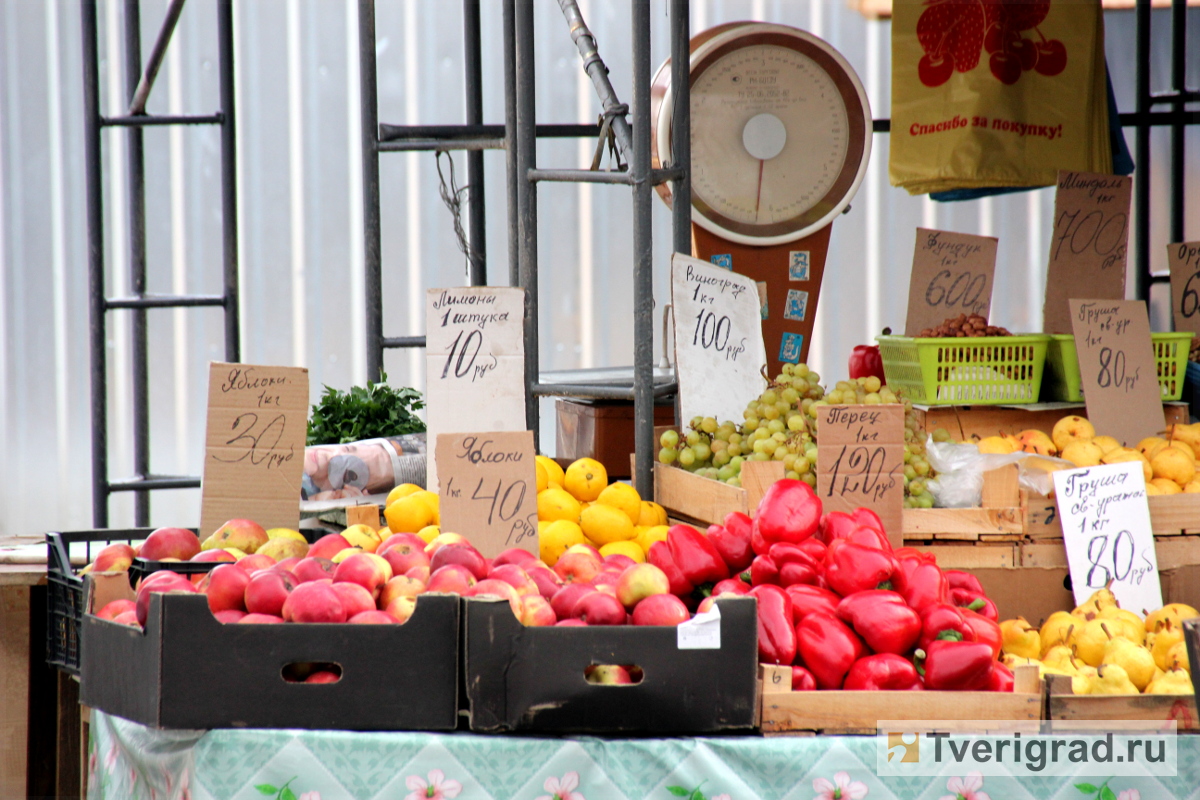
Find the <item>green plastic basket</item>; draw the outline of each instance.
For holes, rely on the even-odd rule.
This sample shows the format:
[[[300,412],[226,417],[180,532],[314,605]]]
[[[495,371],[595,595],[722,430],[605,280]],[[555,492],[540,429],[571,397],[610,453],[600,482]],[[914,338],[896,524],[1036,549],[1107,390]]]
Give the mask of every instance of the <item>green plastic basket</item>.
[[[1080,402],[1083,398],[1076,346],[1073,336],[1068,334],[1053,334],[1047,351],[1044,401]],[[1155,353],[1158,379],[1163,401],[1176,401],[1182,397],[1191,342],[1194,334],[1187,332],[1151,333],[1151,338]]]
[[[902,390],[913,403],[931,405],[979,405],[1036,403],[1038,398],[1049,337],[1041,334],[1016,336],[965,338],[914,338],[898,336],[878,336],[887,385]]]

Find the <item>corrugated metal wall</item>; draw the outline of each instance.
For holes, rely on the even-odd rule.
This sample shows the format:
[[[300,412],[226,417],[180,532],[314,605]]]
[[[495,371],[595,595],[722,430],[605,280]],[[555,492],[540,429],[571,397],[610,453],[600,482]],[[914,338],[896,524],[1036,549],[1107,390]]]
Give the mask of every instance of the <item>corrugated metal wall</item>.
[[[90,527],[87,320],[79,5],[60,0],[3,0],[0,4],[0,516],[0,534]],[[344,388],[365,378],[357,71],[357,4],[330,0],[242,0],[235,8],[244,361],[309,366],[314,399],[323,384]],[[876,136],[871,170],[849,212],[835,228],[811,361],[822,374],[837,379],[850,348],[886,325],[902,325],[915,227],[928,226],[1001,237],[993,318],[1016,331],[1038,328],[1053,197],[1045,191],[945,207],[887,185],[887,136]],[[543,184],[539,191],[543,366],[550,369],[629,364],[632,360],[630,192],[618,187]],[[220,282],[219,146],[216,130],[192,128],[146,131],[149,292],[216,293]],[[423,332],[422,289],[463,283],[465,268],[440,199],[433,154],[384,154],[381,170],[386,335]],[[463,120],[460,4],[452,0],[378,0],[377,14],[380,121],[398,123],[457,123]],[[197,474],[203,445],[206,362],[223,357],[220,313],[211,309],[150,311],[152,466],[159,473]],[[877,116],[889,114],[889,23],[867,21],[837,0],[692,0],[692,31],[739,18],[776,21],[811,30],[841,50],[862,76]],[[149,107],[152,113],[210,113],[217,105],[215,13],[211,0],[194,0],[186,6]],[[548,122],[591,122],[599,110],[555,2],[538,1],[538,119]],[[118,311],[109,318],[111,476],[124,477],[131,471],[127,325]],[[110,295],[127,292],[122,133],[104,133],[106,238]],[[581,1],[621,97],[630,98],[628,2]],[[487,154],[489,280],[501,284],[508,276],[503,153]],[[100,2],[102,109],[120,112],[120,5]],[[503,121],[499,2],[483,3],[485,120]],[[1120,105],[1132,108],[1132,12],[1109,12],[1107,45]],[[198,491],[154,494],[154,524],[196,524]],[[542,141],[537,159],[544,166],[583,166],[591,159],[592,141]],[[656,299],[665,301],[670,235],[669,213],[655,206]],[[394,383],[424,384],[418,352],[388,351],[385,367]],[[655,64],[668,53],[665,0],[653,0]],[[143,43],[149,48],[165,9],[166,0],[148,0],[142,5]],[[1167,151],[1165,133],[1155,139],[1155,208],[1163,208]],[[1188,195],[1197,198],[1198,131],[1189,132]],[[1152,254],[1162,265],[1166,215],[1155,212]],[[130,497],[113,499],[113,525],[132,522]],[[1155,87],[1165,85],[1167,47],[1156,49]],[[1189,208],[1189,238],[1200,237],[1200,202]],[[551,405],[546,401],[542,441],[553,443]],[[1155,41],[1167,41],[1166,17],[1155,12]],[[1192,14],[1189,41],[1200,47],[1200,15]],[[1192,59],[1189,84],[1197,85],[1200,68]]]

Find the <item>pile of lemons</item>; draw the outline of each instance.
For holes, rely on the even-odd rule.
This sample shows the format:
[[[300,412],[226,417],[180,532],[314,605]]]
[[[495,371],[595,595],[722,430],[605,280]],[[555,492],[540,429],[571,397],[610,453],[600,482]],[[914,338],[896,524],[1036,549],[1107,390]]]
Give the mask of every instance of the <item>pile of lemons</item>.
[[[385,501],[384,517],[388,526],[379,532],[382,540],[392,533],[415,533],[428,543],[440,533],[440,514],[439,495],[412,483],[405,483],[392,488]]]

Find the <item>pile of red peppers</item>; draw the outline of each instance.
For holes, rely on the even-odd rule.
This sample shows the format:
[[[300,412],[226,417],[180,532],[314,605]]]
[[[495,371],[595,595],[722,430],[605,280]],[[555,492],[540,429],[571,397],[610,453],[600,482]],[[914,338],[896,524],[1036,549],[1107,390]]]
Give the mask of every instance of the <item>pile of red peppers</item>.
[[[1013,673],[998,660],[1002,641],[996,608],[973,574],[938,568],[935,557],[908,547],[893,550],[879,516],[867,509],[823,514],[821,501],[805,482],[784,478],[768,488],[753,519],[736,511],[703,534],[687,525],[672,526],[666,541],[654,544],[647,558],[667,573],[673,594],[686,595],[746,594],[757,598],[759,656],[763,663],[792,666],[792,690],[1013,690]]]

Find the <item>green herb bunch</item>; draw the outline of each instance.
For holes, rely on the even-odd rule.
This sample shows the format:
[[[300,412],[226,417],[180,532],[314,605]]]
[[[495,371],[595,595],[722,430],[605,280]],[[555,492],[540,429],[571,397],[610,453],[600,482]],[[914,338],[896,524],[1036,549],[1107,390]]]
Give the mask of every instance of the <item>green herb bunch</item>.
[[[387,385],[385,373],[378,384],[367,381],[367,386],[353,386],[348,393],[326,386],[320,401],[312,406],[307,432],[307,445],[342,444],[368,439],[395,436],[426,431],[425,423],[414,413],[425,406],[420,392],[411,388],[396,389]]]

